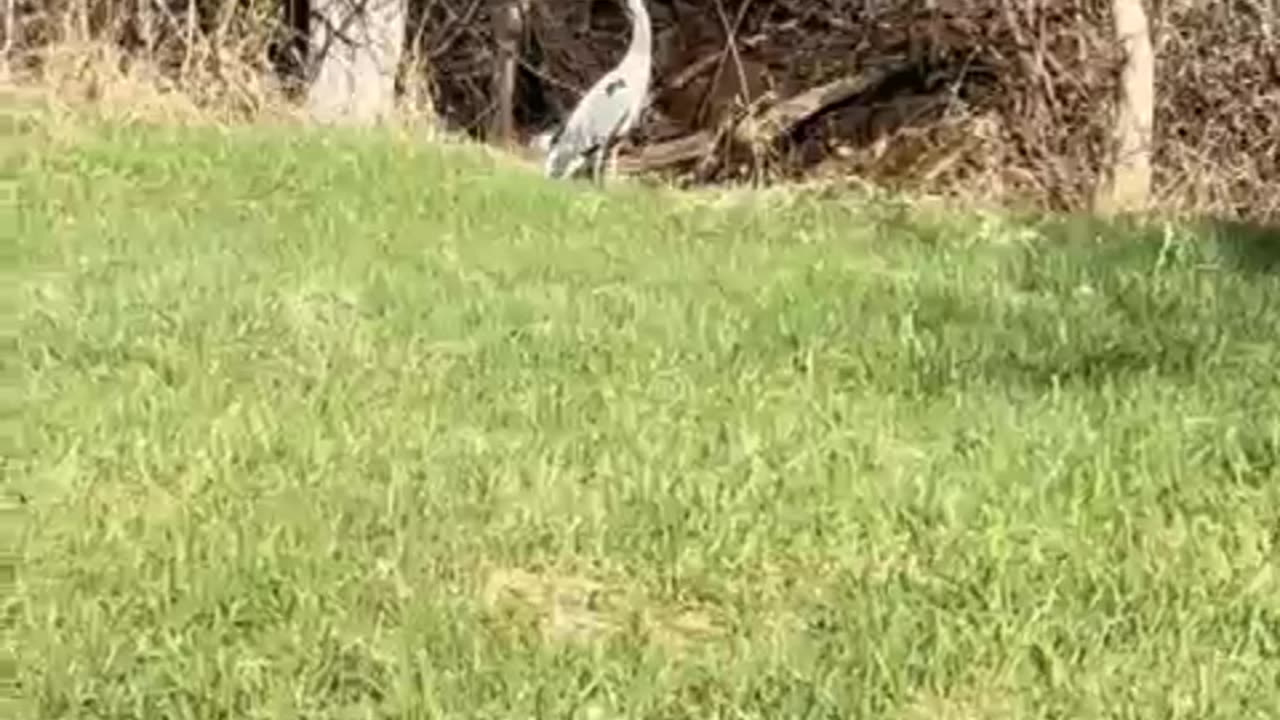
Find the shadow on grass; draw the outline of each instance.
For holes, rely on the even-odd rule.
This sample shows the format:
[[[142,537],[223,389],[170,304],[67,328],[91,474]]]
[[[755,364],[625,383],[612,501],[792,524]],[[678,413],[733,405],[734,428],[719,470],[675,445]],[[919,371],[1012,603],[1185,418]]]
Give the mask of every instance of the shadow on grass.
[[[1052,246],[1090,249],[1085,252],[1100,260],[1121,264],[1144,260],[1156,263],[1168,248],[1168,228],[1164,223],[1140,219],[1106,219],[1085,215],[1039,216],[1028,220]],[[1280,273],[1280,226],[1258,224],[1220,218],[1206,218],[1184,226],[1186,234],[1209,242],[1193,254],[1197,260],[1222,263],[1230,269],[1247,273]]]
[[[979,293],[914,290],[910,309],[916,333],[931,338],[932,345],[907,359],[913,391],[928,395],[949,392],[958,384],[975,381],[1044,388],[1066,383],[1095,386],[1141,378],[1159,378],[1162,383],[1244,382],[1267,388],[1276,382],[1275,339],[1280,328],[1270,310],[1276,281],[1280,279],[1280,230],[1231,222],[1177,226],[1160,222],[1061,215],[1027,219],[1039,239],[1012,249],[1002,276],[1010,292]],[[912,239],[942,243],[944,238],[924,235]]]
[[[1280,226],[1268,226],[1229,220],[1214,219],[1202,222],[1202,232],[1214,241],[1223,257],[1236,269],[1247,272],[1280,273]]]

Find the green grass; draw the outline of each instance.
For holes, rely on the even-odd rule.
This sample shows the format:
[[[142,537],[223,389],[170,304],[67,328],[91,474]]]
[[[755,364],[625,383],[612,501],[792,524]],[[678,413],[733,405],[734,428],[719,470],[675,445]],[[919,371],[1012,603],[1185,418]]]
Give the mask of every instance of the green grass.
[[[25,498],[27,540],[13,615],[20,687],[34,718],[1218,718],[1271,719],[1280,704],[1280,272],[1250,260],[1269,246],[1207,234],[916,212],[886,200],[838,202],[780,195],[756,202],[706,202],[656,190],[556,185],[461,150],[336,134],[101,127],[55,145],[13,136],[2,167],[20,199],[14,215],[23,282],[11,370],[20,374],[26,408],[3,479],[8,495]]]

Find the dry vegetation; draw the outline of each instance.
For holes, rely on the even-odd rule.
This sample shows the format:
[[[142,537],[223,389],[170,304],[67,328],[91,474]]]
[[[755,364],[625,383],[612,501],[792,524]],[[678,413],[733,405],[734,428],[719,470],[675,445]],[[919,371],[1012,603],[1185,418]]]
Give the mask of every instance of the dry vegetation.
[[[1051,209],[1085,208],[1106,164],[1120,53],[1111,28],[1110,0],[951,0],[926,4],[905,0],[651,0],[657,42],[655,103],[641,146],[629,155],[629,166],[692,182],[855,176],[890,186],[945,193],[976,188],[995,199],[1026,201]],[[200,0],[11,0],[5,43],[12,71],[68,93],[110,99],[120,85],[136,86],[120,99],[135,103],[139,84],[155,89],[146,98],[180,96],[192,108],[246,117],[289,107],[305,78],[305,45],[296,34],[305,2]],[[1269,223],[1280,217],[1280,9],[1265,0],[1148,2],[1157,61],[1154,171],[1161,207]],[[412,0],[400,86],[408,109],[433,109],[446,126],[483,137],[499,127],[521,141],[563,116],[584,86],[618,56],[629,32],[615,2],[520,0],[518,72],[509,103],[494,97],[496,3],[483,0]],[[789,97],[801,107],[755,136],[743,130],[748,112],[765,119]],[[509,122],[495,122],[495,108],[511,107]]]

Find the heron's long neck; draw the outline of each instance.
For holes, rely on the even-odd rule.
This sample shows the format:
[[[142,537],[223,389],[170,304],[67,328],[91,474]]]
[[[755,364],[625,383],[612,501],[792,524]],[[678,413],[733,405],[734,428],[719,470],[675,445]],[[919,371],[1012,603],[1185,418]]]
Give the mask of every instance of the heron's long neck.
[[[632,15],[633,32],[627,54],[626,60],[633,62],[642,62],[648,64],[652,56],[652,32],[650,18],[645,5],[645,0],[626,0]]]

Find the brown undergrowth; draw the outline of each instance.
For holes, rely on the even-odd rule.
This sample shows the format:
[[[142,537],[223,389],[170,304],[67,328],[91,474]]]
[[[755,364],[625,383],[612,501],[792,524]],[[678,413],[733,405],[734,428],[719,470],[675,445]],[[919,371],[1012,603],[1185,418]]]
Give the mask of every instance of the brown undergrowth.
[[[637,154],[643,170],[682,185],[825,180],[839,184],[853,178],[897,190],[1070,211],[1084,209],[1105,168],[1119,54],[1110,30],[1110,0],[1039,2],[983,0],[930,3],[854,0],[651,0],[656,41],[654,99]],[[232,123],[268,119],[293,119],[307,64],[295,11],[306,4],[276,0],[14,1],[5,24],[6,83],[39,88],[56,103],[88,103],[125,116]],[[1157,206],[1181,214],[1206,214],[1265,224],[1280,222],[1280,47],[1276,4],[1255,0],[1205,5],[1187,0],[1158,0],[1148,4],[1157,59],[1157,100],[1154,154]],[[430,114],[439,128],[483,139],[496,105],[489,80],[495,66],[490,3],[458,0],[411,1],[407,45],[400,81],[407,117],[416,124]],[[529,2],[523,26],[513,125],[524,140],[563,117],[584,87],[620,55],[629,31],[615,3],[563,2]],[[807,89],[892,64],[896,69],[845,100],[814,111],[752,156],[729,139],[725,127]],[[642,149],[702,132],[716,140],[692,155],[645,165]]]

